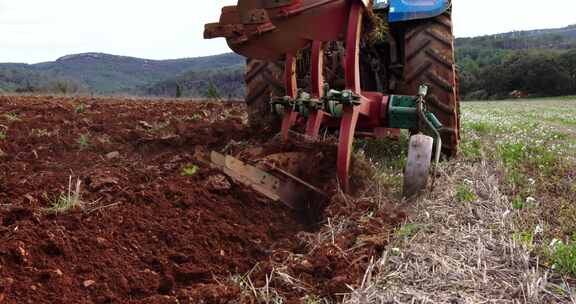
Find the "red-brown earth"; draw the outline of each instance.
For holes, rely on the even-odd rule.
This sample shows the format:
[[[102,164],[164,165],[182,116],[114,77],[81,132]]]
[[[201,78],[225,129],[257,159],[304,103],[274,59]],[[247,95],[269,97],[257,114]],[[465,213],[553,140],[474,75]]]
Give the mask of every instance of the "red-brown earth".
[[[347,227],[332,238],[321,238],[334,223],[326,224],[328,218],[358,218],[377,208],[369,201],[354,203],[337,195],[328,201],[315,204],[314,210],[294,211],[279,203],[269,201],[229,179],[207,165],[198,152],[214,150],[241,156],[248,149],[262,145],[280,151],[297,150],[309,153],[316,164],[327,164],[331,167],[316,168],[325,190],[334,195],[333,148],[324,147],[268,144],[269,140],[246,127],[242,103],[43,97],[0,97],[0,169],[0,303],[256,303],[263,299],[253,294],[266,284],[266,277],[273,276],[268,286],[288,303],[301,303],[309,295],[334,299],[359,283],[371,258],[378,255],[387,241],[387,234],[404,218],[400,212],[378,212],[361,223]],[[82,207],[59,213],[50,212],[50,206],[77,181],[81,181]],[[191,174],[183,174],[185,167],[199,169]]]

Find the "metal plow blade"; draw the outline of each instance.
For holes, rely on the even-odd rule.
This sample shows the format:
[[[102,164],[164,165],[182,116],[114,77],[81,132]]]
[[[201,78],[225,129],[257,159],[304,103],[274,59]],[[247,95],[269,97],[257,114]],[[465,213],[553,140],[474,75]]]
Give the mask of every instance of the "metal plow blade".
[[[278,201],[283,203],[293,209],[300,209],[305,205],[304,201],[315,195],[327,196],[322,191],[291,174],[281,169],[273,167],[269,169],[277,174],[273,174],[260,168],[247,164],[240,160],[231,156],[212,151],[210,156],[212,165],[237,182],[245,186],[249,187],[273,201]]]

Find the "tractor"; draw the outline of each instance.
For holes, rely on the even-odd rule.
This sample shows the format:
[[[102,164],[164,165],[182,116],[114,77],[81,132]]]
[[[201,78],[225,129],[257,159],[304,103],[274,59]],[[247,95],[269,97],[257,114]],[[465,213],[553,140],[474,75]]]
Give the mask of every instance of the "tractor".
[[[322,132],[330,132],[338,136],[337,174],[344,192],[349,190],[349,175],[353,141],[355,137],[398,138],[402,129],[409,130],[410,138],[404,181],[404,195],[409,198],[425,189],[432,163],[437,164],[442,153],[448,157],[454,157],[458,153],[460,122],[458,93],[451,14],[453,5],[450,0],[238,0],[237,6],[223,7],[220,22],[205,25],[204,38],[224,37],[233,51],[246,57],[246,100],[250,125],[261,130],[280,131],[286,141],[297,129],[311,140],[317,140]]]

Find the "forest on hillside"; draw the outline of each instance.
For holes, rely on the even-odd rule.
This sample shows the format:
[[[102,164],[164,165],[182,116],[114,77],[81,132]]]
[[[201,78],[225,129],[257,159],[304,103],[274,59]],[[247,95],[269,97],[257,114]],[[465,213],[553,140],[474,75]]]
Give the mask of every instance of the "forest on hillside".
[[[459,38],[455,40],[456,62],[459,74],[460,95],[465,100],[494,100],[514,97],[510,94],[514,92],[522,96],[544,97],[545,96],[576,95],[576,25],[558,29],[523,31],[469,38]],[[147,88],[146,94],[165,96],[177,96],[177,89],[185,95],[208,97],[216,90],[224,97],[243,97],[244,84],[242,63],[230,68],[191,72],[179,77],[165,81]]]
[[[496,49],[466,49],[457,51],[460,80],[460,91],[463,98],[472,100],[499,99],[509,97],[511,93],[515,91],[534,96],[555,96],[576,94],[576,50],[572,50],[563,52],[550,50],[526,50],[514,52],[509,52]]]
[[[231,53],[197,58],[157,61],[95,53],[64,56],[56,61],[31,65],[23,64],[0,64],[0,93],[65,94],[120,94],[171,97],[219,97],[223,99],[235,99],[244,97],[244,58]],[[563,28],[516,32],[468,38],[455,39],[456,61],[459,73],[460,94],[464,100],[508,99],[513,91],[521,96],[541,97],[576,94],[576,25]]]
[[[518,91],[530,96],[552,96],[576,94],[576,26],[570,26],[562,29],[519,32],[472,38],[462,38],[456,40],[456,61],[459,69],[460,81],[460,91],[463,98],[472,100],[497,99],[510,97],[511,92]]]
[[[87,93],[101,95],[145,95],[149,92],[162,92],[151,88],[155,88],[168,81],[179,81],[196,71],[198,79],[191,79],[190,86],[201,86],[196,90],[188,90],[184,93],[194,96],[200,96],[212,78],[219,78],[213,75],[215,71],[230,71],[230,68],[244,62],[243,58],[238,55],[230,53],[212,56],[171,60],[151,60],[98,53],[84,53],[61,57],[55,61],[35,64],[0,64],[0,92],[30,93],[34,94],[51,93],[64,94]],[[224,79],[216,82],[227,82],[231,79]]]
[[[181,97],[202,97],[212,99],[223,99],[228,100],[241,98],[245,95],[244,90],[244,64],[239,64],[227,68],[193,71],[186,73],[175,78],[164,81],[138,89],[145,95],[156,96]]]

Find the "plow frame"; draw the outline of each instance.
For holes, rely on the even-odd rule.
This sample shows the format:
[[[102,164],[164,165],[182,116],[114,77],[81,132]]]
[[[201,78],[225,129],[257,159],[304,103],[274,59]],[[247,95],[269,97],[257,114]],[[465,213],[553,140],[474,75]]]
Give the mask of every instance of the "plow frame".
[[[389,97],[377,92],[362,92],[360,80],[360,65],[359,60],[362,23],[365,7],[365,3],[358,1],[350,1],[350,6],[348,20],[345,31],[346,51],[344,66],[346,90],[358,97],[359,101],[355,104],[347,104],[343,105],[341,117],[335,117],[321,109],[314,110],[306,117],[300,117],[300,113],[293,108],[287,107],[282,123],[281,135],[284,140],[288,140],[290,130],[299,122],[305,120],[305,133],[310,140],[317,140],[322,126],[327,124],[339,126],[339,133],[337,167],[337,173],[339,181],[344,192],[349,192],[350,188],[349,182],[351,157],[353,150],[353,142],[359,125],[363,125],[363,129],[371,130],[363,135],[390,135],[395,138],[400,130],[386,130],[384,119]],[[323,77],[324,63],[324,41],[312,41],[311,74],[311,96],[312,100],[319,102],[324,98],[324,81]],[[286,54],[285,65],[285,82],[288,98],[297,99],[296,58],[294,54]]]
[[[317,140],[322,127],[338,130],[337,177],[344,192],[350,192],[350,166],[354,137],[361,136],[399,138],[401,126],[414,125],[411,131],[422,131],[429,128],[438,140],[436,157],[438,161],[441,142],[437,128],[441,128],[442,124],[432,124],[430,120],[437,122],[436,117],[425,108],[428,87],[423,83],[417,96],[405,96],[385,95],[380,92],[363,92],[360,77],[360,45],[364,19],[370,0],[238,0],[238,6],[223,8],[220,23],[206,25],[205,38],[226,37],[229,45],[235,52],[250,58],[269,61],[284,60],[284,85],[286,97],[273,97],[270,103],[273,111],[283,116],[281,126],[281,136],[284,141],[288,140],[292,130],[296,125],[311,140]],[[345,44],[345,53],[343,62],[345,89],[341,91],[331,90],[324,82],[324,60],[326,43],[342,40]],[[299,90],[297,80],[297,54],[307,47],[311,47],[310,70],[310,93]],[[392,112],[392,104],[396,99],[411,98],[414,103],[408,102],[409,107],[396,107]],[[428,153],[429,145],[421,145],[423,155]],[[430,163],[430,159],[417,160]],[[416,5],[424,7],[429,4]]]

